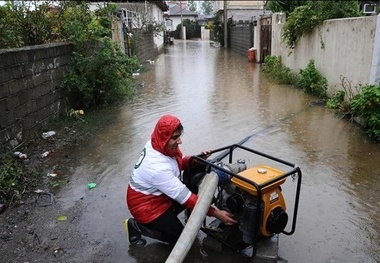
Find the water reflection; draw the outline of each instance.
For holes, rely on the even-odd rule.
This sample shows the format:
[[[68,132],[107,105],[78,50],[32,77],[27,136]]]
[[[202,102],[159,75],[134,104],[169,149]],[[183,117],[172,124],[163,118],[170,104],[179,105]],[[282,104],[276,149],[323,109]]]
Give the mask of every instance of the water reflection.
[[[81,230],[97,242],[111,244],[110,252],[115,262],[164,262],[170,250],[166,245],[153,243],[144,250],[132,251],[128,246],[122,227],[123,219],[129,216],[124,202],[124,190],[131,170],[156,121],[162,114],[171,113],[179,116],[185,129],[182,148],[184,154],[196,154],[205,149],[214,149],[234,143],[252,135],[245,145],[300,165],[304,175],[296,233],[291,236],[280,235],[279,256],[290,262],[380,262],[380,228],[378,192],[380,168],[380,151],[378,146],[365,139],[361,131],[350,122],[337,118],[323,107],[311,104],[315,99],[292,87],[272,83],[262,75],[260,65],[248,62],[246,58],[231,51],[210,47],[209,42],[193,41],[177,41],[152,65],[146,65],[150,69],[138,77],[137,81],[143,84],[139,95],[120,109],[114,111],[112,117],[113,121],[100,131],[97,139],[79,151],[84,164],[76,169],[72,182],[81,185],[91,179],[100,182],[96,192],[84,193],[73,186],[65,190],[71,194],[63,194],[62,201],[71,204],[85,195],[85,210],[81,222]],[[198,243],[188,254],[187,262],[230,262],[234,260],[244,261],[231,251],[216,252],[211,250],[202,250]],[[285,200],[289,195],[285,191],[293,186],[291,181],[284,186]],[[290,209],[294,203],[291,198],[287,202]],[[253,164],[257,160],[247,160]],[[200,235],[199,242],[204,237]]]

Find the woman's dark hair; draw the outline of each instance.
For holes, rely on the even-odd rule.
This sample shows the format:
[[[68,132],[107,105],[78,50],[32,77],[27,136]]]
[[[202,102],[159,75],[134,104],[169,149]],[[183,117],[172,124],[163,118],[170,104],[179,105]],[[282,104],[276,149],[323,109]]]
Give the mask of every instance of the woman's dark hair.
[[[180,131],[182,133],[184,129],[181,123],[180,122],[176,129],[176,131]]]

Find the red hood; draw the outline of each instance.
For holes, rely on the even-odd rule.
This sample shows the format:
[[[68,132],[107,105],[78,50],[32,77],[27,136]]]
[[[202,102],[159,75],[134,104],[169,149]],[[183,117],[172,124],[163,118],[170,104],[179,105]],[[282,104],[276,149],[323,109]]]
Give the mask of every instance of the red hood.
[[[168,156],[175,157],[179,163],[179,167],[181,167],[180,163],[179,158],[182,159],[182,153],[178,146],[177,151],[170,153],[169,153],[165,151],[165,146],[167,142],[168,142],[172,135],[178,127],[180,123],[180,121],[177,117],[170,115],[163,115],[158,121],[151,136],[152,147],[156,150],[163,154]]]

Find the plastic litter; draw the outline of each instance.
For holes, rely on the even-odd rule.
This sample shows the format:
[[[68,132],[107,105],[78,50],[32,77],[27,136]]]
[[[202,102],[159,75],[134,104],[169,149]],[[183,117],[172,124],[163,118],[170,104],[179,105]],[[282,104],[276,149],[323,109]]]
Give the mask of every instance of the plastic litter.
[[[80,109],[81,110],[76,110],[72,109],[66,114],[71,117],[75,117],[81,120],[82,121],[86,121],[80,117],[80,115],[84,115],[84,110]]]
[[[54,131],[49,131],[47,132],[43,132],[42,134],[42,138],[45,139],[46,139],[55,135],[57,133]]]
[[[58,175],[55,173],[47,173],[47,176],[50,177],[55,177]]]
[[[6,208],[5,205],[0,203],[0,213],[2,213],[5,209]]]
[[[45,152],[41,154],[42,159],[43,158],[47,157],[50,153],[50,151],[45,151]]]
[[[57,245],[55,245],[52,249],[54,252],[54,254],[58,254],[58,253],[62,252],[62,248]]]
[[[53,204],[53,195],[51,193],[43,192],[39,192],[38,194],[37,192],[36,204],[37,206],[42,207],[49,206]]]
[[[23,160],[27,159],[27,155],[22,153],[23,152],[16,151],[15,153],[14,151],[14,156],[18,158],[19,159]]]
[[[58,221],[66,221],[67,220],[67,216],[63,215],[58,215],[57,218]]]
[[[92,189],[96,187],[96,183],[88,183],[87,185],[88,189]]]

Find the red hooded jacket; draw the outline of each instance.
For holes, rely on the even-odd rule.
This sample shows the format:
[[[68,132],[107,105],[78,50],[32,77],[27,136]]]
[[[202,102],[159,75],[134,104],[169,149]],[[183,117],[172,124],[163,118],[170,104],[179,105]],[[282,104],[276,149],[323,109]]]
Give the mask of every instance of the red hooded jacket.
[[[179,177],[181,170],[188,168],[190,156],[183,157],[181,151],[178,146],[176,151],[167,152],[165,149],[167,143],[181,123],[177,117],[170,115],[164,115],[158,121],[151,136],[151,140],[146,144],[142,152],[139,160],[136,164],[134,170],[131,175],[130,182],[127,189],[126,199],[128,207],[133,217],[140,223],[149,223],[161,215],[172,206],[172,200],[168,195],[173,194],[176,198],[176,200],[192,210],[197,200],[197,196],[191,193],[189,189],[184,185],[180,181]],[[170,185],[164,183],[167,175],[171,173]],[[215,210],[211,206],[208,215],[212,215]],[[173,158],[175,158],[177,165],[173,165]],[[161,174],[163,182],[161,180]]]

